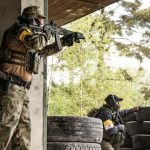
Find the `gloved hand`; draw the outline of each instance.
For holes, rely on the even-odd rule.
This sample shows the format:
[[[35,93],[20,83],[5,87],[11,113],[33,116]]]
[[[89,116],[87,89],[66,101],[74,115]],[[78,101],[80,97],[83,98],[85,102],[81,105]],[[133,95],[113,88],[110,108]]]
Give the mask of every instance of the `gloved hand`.
[[[140,110],[141,106],[135,106],[137,107],[133,107],[132,109],[135,113],[136,112]]]
[[[73,45],[75,38],[74,37],[74,33],[66,35],[63,37],[62,38],[64,45],[64,46],[68,46],[69,47]]]
[[[125,125],[124,124],[120,124],[117,126],[119,131],[124,131],[125,129]]]
[[[47,40],[50,39],[51,35],[51,33],[47,25],[46,24],[43,28],[43,30],[47,38]]]
[[[44,32],[46,36],[46,37],[48,41],[51,37],[51,35],[50,31],[46,30],[44,30]]]

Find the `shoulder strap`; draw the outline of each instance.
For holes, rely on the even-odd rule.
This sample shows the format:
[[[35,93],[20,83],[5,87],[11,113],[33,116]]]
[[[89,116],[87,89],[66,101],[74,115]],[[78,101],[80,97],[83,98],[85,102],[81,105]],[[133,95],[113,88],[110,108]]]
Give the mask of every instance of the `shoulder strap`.
[[[109,109],[105,107],[103,107],[98,111],[104,110],[108,112],[109,113],[113,114],[113,112]]]
[[[99,116],[101,114],[102,115],[105,112],[105,115],[106,113],[111,114],[114,120],[114,113],[111,110],[105,107],[101,107],[97,113],[97,114],[95,114],[95,117]],[[102,113],[102,114],[101,113]]]

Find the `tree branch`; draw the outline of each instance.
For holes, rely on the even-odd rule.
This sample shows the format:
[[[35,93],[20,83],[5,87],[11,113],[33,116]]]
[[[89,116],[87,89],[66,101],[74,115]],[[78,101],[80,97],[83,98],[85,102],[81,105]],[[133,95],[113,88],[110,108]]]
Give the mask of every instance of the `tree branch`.
[[[126,40],[134,44],[134,45],[138,45],[136,46],[141,47],[141,45],[134,42],[127,38],[121,37],[115,38],[111,37],[115,40],[115,39]]]

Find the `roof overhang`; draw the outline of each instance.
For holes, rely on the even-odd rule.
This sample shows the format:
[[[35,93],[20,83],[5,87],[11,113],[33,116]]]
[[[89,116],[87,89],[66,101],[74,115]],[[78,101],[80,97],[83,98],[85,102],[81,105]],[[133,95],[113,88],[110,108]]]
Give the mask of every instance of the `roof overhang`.
[[[118,1],[119,0],[52,0],[54,1],[50,0],[48,2],[48,20],[55,20],[58,25],[61,26],[68,23],[80,18],[89,14],[95,11],[103,8],[109,5]]]

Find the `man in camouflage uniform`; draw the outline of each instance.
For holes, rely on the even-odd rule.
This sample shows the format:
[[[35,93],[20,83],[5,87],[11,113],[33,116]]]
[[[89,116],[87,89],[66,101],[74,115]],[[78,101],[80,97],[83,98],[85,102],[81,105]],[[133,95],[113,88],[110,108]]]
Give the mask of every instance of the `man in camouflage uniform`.
[[[110,94],[105,99],[106,104],[103,105],[95,115],[95,117],[101,119],[103,123],[103,139],[101,144],[102,148],[102,150],[120,150],[120,145],[123,144],[125,137],[126,132],[124,124],[122,120],[122,117],[124,117],[138,111],[141,108],[139,107],[133,107],[132,109],[120,110],[120,106],[119,102],[123,100],[123,98],[119,98],[118,96]]]
[[[39,61],[40,56],[47,56],[52,55],[60,51],[57,46],[55,42],[49,45],[46,45],[49,38],[49,34],[48,31],[38,32],[28,26],[31,25],[42,26],[42,21],[46,18],[40,12],[39,7],[35,6],[31,6],[24,9],[21,16],[18,17],[19,23],[15,23],[15,24],[5,31],[0,52],[0,150],[6,150],[6,149],[11,139],[12,141],[12,150],[30,150],[30,132],[31,128],[29,111],[29,100],[26,94],[27,88],[29,90],[32,78],[32,73],[37,73],[38,66],[34,66],[34,60],[37,56]],[[72,46],[74,42],[73,35],[68,35],[61,38],[62,46]]]

